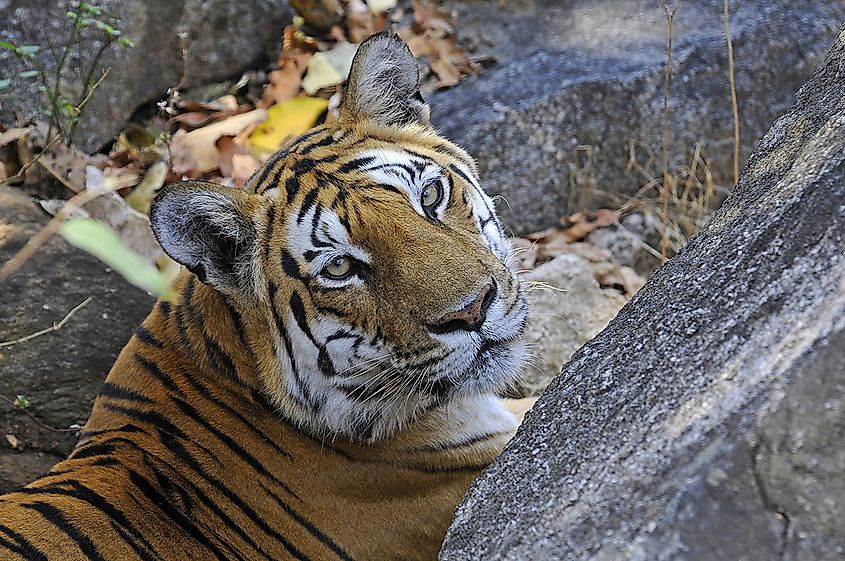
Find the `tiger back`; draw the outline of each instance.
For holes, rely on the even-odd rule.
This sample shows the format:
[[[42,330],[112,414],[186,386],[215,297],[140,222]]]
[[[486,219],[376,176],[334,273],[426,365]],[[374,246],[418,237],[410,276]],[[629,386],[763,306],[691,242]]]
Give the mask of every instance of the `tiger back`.
[[[176,282],[177,299],[159,302],[122,351],[105,382],[74,452],[46,475],[20,490],[0,497],[0,559],[168,559],[434,560],[456,506],[472,480],[500,451],[518,424],[496,396],[514,383],[522,366],[527,307],[522,287],[510,267],[511,249],[491,202],[479,185],[474,162],[465,152],[438,135],[428,123],[428,109],[419,93],[416,62],[399,38],[380,33],[361,45],[353,63],[339,120],[313,129],[272,157],[241,191],[193,180],[170,186],[157,196],[150,215],[153,229],[164,250],[187,269]]]

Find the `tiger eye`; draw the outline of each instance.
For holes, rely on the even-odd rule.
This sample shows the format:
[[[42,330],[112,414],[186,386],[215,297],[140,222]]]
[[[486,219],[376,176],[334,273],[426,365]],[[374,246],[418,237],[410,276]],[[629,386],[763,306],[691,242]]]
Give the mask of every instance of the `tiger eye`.
[[[442,187],[439,181],[433,181],[426,184],[421,194],[421,203],[424,209],[429,209],[439,203],[442,195]]]
[[[334,259],[326,265],[323,271],[327,276],[338,279],[344,278],[350,274],[352,267],[352,263],[349,257],[344,256],[342,257],[338,257]]]

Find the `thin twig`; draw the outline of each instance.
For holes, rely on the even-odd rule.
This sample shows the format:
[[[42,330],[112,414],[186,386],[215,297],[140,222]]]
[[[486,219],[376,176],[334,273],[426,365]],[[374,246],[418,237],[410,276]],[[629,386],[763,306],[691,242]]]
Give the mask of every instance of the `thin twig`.
[[[729,25],[729,0],[724,0],[724,9],[723,13],[724,27],[727,45],[728,59],[728,73],[734,129],[733,178],[733,183],[735,187],[739,180],[740,150],[740,128],[735,80],[734,56],[732,42]]]
[[[58,141],[60,137],[56,136],[46,144],[42,150],[34,157],[23,165],[19,171],[14,175],[0,181],[0,186],[4,186],[10,184],[18,179],[23,177],[28,169],[35,164],[46,154],[48,150],[54,143]]]
[[[54,323],[53,325],[26,336],[16,339],[4,342],[0,342],[0,348],[7,347],[28,341],[54,331],[60,330],[70,318],[79,310],[88,304],[94,298],[89,296],[89,297],[69,311],[58,323]]]
[[[60,229],[63,223],[73,211],[101,195],[114,189],[108,189],[101,191],[85,190],[68,200],[65,204],[48,223],[27,242],[19,251],[0,268],[0,280],[3,280],[15,272],[24,263],[55,233]],[[118,183],[113,188],[121,188]]]
[[[68,428],[64,429],[52,427],[41,422],[35,417],[25,408],[18,407],[15,402],[4,395],[0,394],[0,400],[4,401],[16,409],[21,411],[29,417],[36,425],[45,430],[52,432],[78,432],[79,429],[75,428]]]
[[[668,210],[670,194],[669,159],[669,110],[668,106],[670,77],[671,73],[673,34],[673,22],[680,0],[676,0],[671,10],[665,0],[661,0],[667,19],[668,27],[667,60],[664,75],[663,126],[663,181],[661,191],[663,218],[661,240],[661,259],[664,263],[667,257],[668,239]]]

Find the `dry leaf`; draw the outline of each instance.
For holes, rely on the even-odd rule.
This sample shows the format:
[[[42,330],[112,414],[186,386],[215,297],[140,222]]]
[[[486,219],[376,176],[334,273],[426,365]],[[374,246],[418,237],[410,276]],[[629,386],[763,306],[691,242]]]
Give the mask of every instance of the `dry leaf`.
[[[247,154],[234,154],[232,157],[232,166],[231,177],[234,184],[239,188],[243,188],[247,181],[252,175],[261,165],[259,161],[251,155]]]
[[[267,110],[267,119],[257,127],[250,137],[252,147],[265,152],[275,152],[292,136],[301,134],[313,126],[328,106],[327,100],[316,98],[300,96],[274,106]]]
[[[0,132],[0,147],[4,146],[12,142],[14,142],[30,134],[34,129],[34,127],[25,127],[23,128],[10,128],[4,132]]]
[[[180,175],[184,174],[195,177],[218,167],[220,160],[220,154],[217,149],[216,142],[223,135],[236,135],[252,124],[259,123],[267,119],[267,110],[257,109],[247,113],[236,115],[224,120],[187,133],[181,130],[173,135],[171,145],[172,168],[175,173]]]
[[[235,155],[248,153],[247,149],[241,145],[237,144],[234,136],[224,135],[219,138],[215,144],[220,154],[220,161],[218,167],[220,174],[225,177],[232,175],[232,171],[233,165],[232,160]]]
[[[368,0],[367,6],[371,14],[377,15],[387,11],[395,7],[397,3],[397,0]]]
[[[357,45],[350,43],[341,43],[331,50],[326,52],[319,52],[314,54],[309,61],[306,74],[301,84],[304,91],[311,96],[321,89],[337,85],[346,80],[351,68],[353,58],[357,50]]]
[[[265,109],[277,103],[281,103],[293,98],[299,93],[302,77],[308,65],[310,58],[317,49],[316,43],[292,26],[287,26],[283,34],[283,46],[277,61],[278,69],[270,72],[268,76],[269,83],[265,88],[258,106]]]
[[[355,43],[359,43],[376,33],[376,23],[366,4],[361,0],[348,0],[346,8],[347,15],[346,20],[347,33],[351,42]]]
[[[149,215],[151,202],[156,193],[164,184],[167,175],[168,167],[166,162],[158,162],[149,168],[141,181],[125,199],[128,205],[139,212]]]
[[[91,165],[86,166],[85,171],[86,172],[85,185],[86,190],[97,192],[117,191],[124,188],[131,187],[138,184],[141,179],[137,165],[131,164],[122,168],[108,168],[102,170],[95,166]]]
[[[338,0],[290,0],[290,4],[305,21],[310,26],[318,30],[325,31],[338,24],[342,21],[344,14],[343,8]]]
[[[94,164],[96,160],[74,147],[68,147],[59,142],[52,145],[38,160],[39,164],[58,179],[73,192],[78,193],[83,190],[86,182],[86,166]]]
[[[114,192],[108,192],[83,205],[83,209],[93,218],[112,228],[119,236],[127,247],[145,257],[150,263],[154,263],[162,254],[162,250],[152,232],[147,216],[130,207],[122,197]]]
[[[5,438],[9,445],[14,449],[18,449],[20,444],[19,440],[15,435],[9,434],[5,434]]]
[[[405,27],[399,30],[399,35],[408,45],[415,57],[427,57],[429,66],[438,79],[436,87],[443,88],[454,86],[464,77],[477,74],[481,71],[481,67],[468,59],[463,51],[458,45],[449,13],[431,2],[414,1],[413,5],[414,9],[414,25]]]

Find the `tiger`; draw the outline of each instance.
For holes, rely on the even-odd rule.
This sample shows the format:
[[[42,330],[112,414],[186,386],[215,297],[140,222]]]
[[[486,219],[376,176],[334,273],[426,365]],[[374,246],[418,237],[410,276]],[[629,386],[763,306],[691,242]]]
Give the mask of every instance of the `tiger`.
[[[455,510],[472,481],[498,455],[517,429],[518,419],[498,396],[517,381],[526,358],[527,300],[514,268],[510,242],[490,197],[481,188],[475,160],[436,131],[419,88],[420,72],[408,46],[394,34],[382,33],[362,42],[354,56],[338,118],[305,132],[267,160],[241,190],[201,180],[185,180],[164,188],[154,199],[150,214],[151,228],[164,251],[185,268],[173,284],[175,298],[159,299],[117,358],[104,383],[72,454],[40,479],[0,498],[0,558],[29,560],[185,560],[434,561]]]

